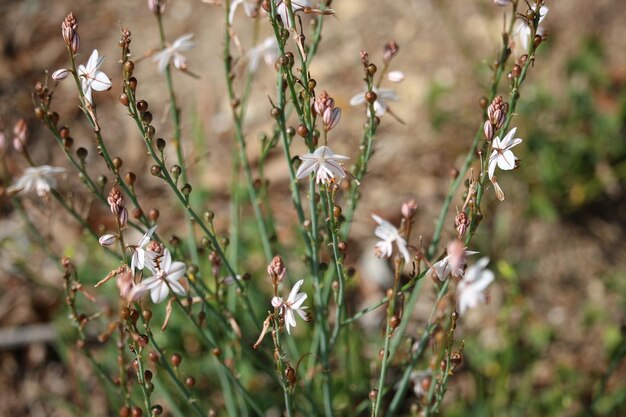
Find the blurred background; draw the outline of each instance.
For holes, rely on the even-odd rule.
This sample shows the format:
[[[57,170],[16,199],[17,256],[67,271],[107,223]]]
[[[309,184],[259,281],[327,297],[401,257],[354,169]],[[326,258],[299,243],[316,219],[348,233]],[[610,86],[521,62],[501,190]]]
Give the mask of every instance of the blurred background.
[[[499,203],[490,188],[483,202],[484,218],[472,248],[490,257],[497,279],[490,291],[489,303],[465,317],[460,331],[466,346],[463,366],[451,381],[443,416],[626,416],[626,242],[626,41],[626,3],[614,0],[547,1],[550,11],[543,23],[549,34],[525,83],[513,125],[524,142],[516,148],[522,167],[497,176],[508,197]],[[399,218],[399,205],[408,198],[417,198],[419,209],[415,236],[422,235],[427,245],[453,170],[459,167],[481,121],[479,99],[489,91],[491,68],[500,44],[504,10],[489,0],[452,1],[406,0],[334,0],[335,16],[327,17],[322,42],[311,71],[319,90],[326,89],[343,111],[342,120],[329,141],[336,153],[355,156],[364,120],[363,108],[350,108],[349,99],[363,89],[359,50],[369,51],[371,60],[382,68],[382,46],[394,38],[401,48],[391,67],[407,74],[404,83],[395,86],[400,100],[390,105],[403,124],[386,114],[379,130],[369,174],[362,183],[363,200],[355,218],[351,260],[359,271],[358,292],[363,299],[380,296],[360,254],[371,252],[372,211],[391,219]],[[131,120],[120,105],[119,27],[130,28],[141,94],[150,104],[161,131],[170,132],[164,79],[150,58],[141,58],[159,45],[157,24],[144,1],[34,0],[0,1],[0,115],[8,138],[16,120],[26,117],[30,130],[28,149],[39,164],[68,166],[50,135],[33,115],[31,93],[35,82],[45,80],[45,73],[68,65],[59,25],[70,10],[79,18],[82,63],[95,47],[107,58],[102,68],[113,81],[112,91],[94,94],[107,143],[138,176],[138,189],[147,207],[160,207],[163,232],[172,234],[182,227],[177,210],[168,210],[160,182],[149,175],[149,163]],[[63,416],[80,414],[75,374],[86,373],[74,351],[63,346],[67,333],[60,270],[40,248],[29,242],[23,221],[6,196],[0,197],[0,416]],[[174,79],[181,107],[187,160],[191,161],[194,190],[202,190],[194,202],[215,211],[226,235],[233,135],[222,64],[223,8],[195,0],[170,0],[164,17],[168,40],[193,32],[196,47],[188,53],[190,68],[198,79],[177,72]],[[54,204],[26,198],[24,204],[54,253],[85,262],[91,248],[80,243],[81,229]],[[245,128],[252,162],[258,157],[259,135],[271,129],[268,96],[275,97],[273,68],[260,64]],[[277,212],[280,238],[288,243],[294,234],[285,163],[278,152],[266,167]],[[54,108],[71,130],[76,144],[96,154],[89,130],[77,105],[75,85],[61,82],[54,95]],[[237,68],[245,68],[245,51],[271,33],[263,18],[257,32],[254,21],[238,9],[234,26],[242,47]],[[92,224],[99,225],[107,209],[89,201],[78,180],[70,174],[64,187],[76,193],[76,202]],[[105,394],[94,382],[89,409],[94,416],[109,413]],[[10,150],[6,160],[9,177],[17,177],[27,164]],[[93,156],[88,167],[94,175],[107,174],[104,166]],[[452,211],[442,243],[454,237]],[[253,270],[264,262],[260,252],[247,260]],[[26,326],[33,326],[33,338],[24,337]],[[97,282],[105,273],[88,279]],[[452,204],[462,206],[459,195]]]

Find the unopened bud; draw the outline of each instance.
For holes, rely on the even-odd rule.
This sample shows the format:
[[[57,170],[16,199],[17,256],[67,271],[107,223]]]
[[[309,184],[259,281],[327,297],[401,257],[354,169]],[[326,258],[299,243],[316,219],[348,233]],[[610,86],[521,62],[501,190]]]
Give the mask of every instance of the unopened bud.
[[[117,236],[112,234],[105,234],[99,238],[99,244],[103,246],[110,246],[117,242]]]
[[[68,77],[68,76],[71,72],[72,71],[66,68],[62,68],[57,70],[53,72],[51,76],[54,81],[58,82],[63,80]]]

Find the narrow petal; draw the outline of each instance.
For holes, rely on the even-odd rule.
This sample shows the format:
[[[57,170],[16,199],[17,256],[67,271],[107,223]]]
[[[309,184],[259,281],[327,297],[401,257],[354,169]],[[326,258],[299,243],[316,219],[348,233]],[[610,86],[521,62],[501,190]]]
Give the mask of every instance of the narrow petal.
[[[302,179],[307,177],[310,173],[314,171],[317,165],[317,164],[316,160],[304,160],[304,161],[300,166],[296,174],[296,178],[298,179]]]
[[[180,282],[176,281],[169,281],[169,285],[172,291],[176,294],[180,296],[184,296],[186,295],[186,291],[184,287]]]
[[[356,106],[365,103],[365,93],[362,92],[354,96],[350,99],[350,105],[352,106]]]
[[[494,150],[491,155],[489,161],[488,170],[488,174],[490,179],[492,178],[494,173],[495,173],[495,169],[498,162],[498,152]]]
[[[288,303],[293,303],[296,298],[297,295],[301,286],[303,285],[304,281],[302,278],[301,280],[297,281],[297,282],[292,289],[289,295],[288,299]]]

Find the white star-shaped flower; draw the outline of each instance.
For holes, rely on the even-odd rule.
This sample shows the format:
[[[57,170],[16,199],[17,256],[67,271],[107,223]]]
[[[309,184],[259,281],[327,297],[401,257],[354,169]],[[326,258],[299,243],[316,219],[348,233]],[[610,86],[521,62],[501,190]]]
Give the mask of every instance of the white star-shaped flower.
[[[491,179],[495,172],[496,166],[503,170],[511,170],[515,168],[517,159],[511,150],[514,147],[522,142],[522,138],[514,138],[517,128],[512,128],[502,140],[500,137],[493,138],[492,147],[493,150],[489,158],[488,169],[489,178]]]
[[[282,297],[273,297],[271,301],[272,306],[279,309],[281,315],[283,316],[286,329],[289,335],[290,333],[290,328],[296,326],[295,316],[294,312],[296,312],[303,320],[308,322],[310,320],[310,316],[306,312],[307,307],[302,305],[308,296],[306,293],[300,293],[299,290],[305,280],[299,280],[292,289],[288,297],[287,301],[284,301]]]
[[[182,296],[186,295],[186,289],[181,283],[185,276],[186,266],[184,263],[179,261],[173,262],[169,250],[165,249],[163,255],[156,259],[154,265],[147,263],[146,265],[154,275],[143,280],[140,285],[140,292],[150,291],[152,301],[156,304],[161,302],[166,299],[169,294],[170,288],[176,294]]]
[[[15,184],[8,188],[7,192],[11,194],[19,192],[32,193],[34,190],[39,197],[44,197],[53,189],[57,188],[56,176],[65,172],[65,168],[54,167],[47,165],[43,165],[39,167],[30,167],[25,169],[21,177],[17,180]]]
[[[465,262],[459,263],[455,265],[451,262],[451,255],[447,255],[442,259],[435,263],[429,271],[431,274],[432,272],[436,273],[439,280],[444,281],[447,279],[450,274],[457,277],[463,277],[464,273],[463,268],[465,266]],[[473,255],[479,253],[476,251],[471,251],[465,250],[464,254],[465,257]]]
[[[85,67],[80,64],[77,71],[81,81],[81,86],[85,99],[91,104],[93,104],[92,97],[92,90],[99,91],[105,91],[111,88],[112,84],[111,81],[105,73],[99,70],[99,69],[102,64],[105,57],[99,55],[96,48],[92,53]]]
[[[259,44],[249,50],[247,54],[248,58],[248,70],[253,73],[258,69],[258,65],[262,57],[267,66],[273,66],[279,56],[279,48],[275,37],[271,36],[265,39]]]
[[[346,172],[340,162],[349,159],[349,157],[334,154],[328,146],[321,146],[312,153],[306,154],[298,157],[303,161],[300,166],[296,174],[297,179],[301,179],[307,177],[311,172],[316,172],[316,183],[324,183],[328,184],[336,178],[342,179],[346,176]]]
[[[377,99],[374,103],[374,108],[376,116],[382,116],[387,110],[388,106],[386,101],[399,101],[396,93],[394,90],[390,89],[379,88],[373,87],[372,90],[377,95]],[[357,106],[365,103],[365,91],[352,97],[350,101],[350,105]]]
[[[476,307],[479,304],[485,302],[485,296],[484,291],[493,280],[495,276],[493,272],[485,268],[489,262],[489,258],[485,257],[480,259],[476,264],[469,267],[466,272],[464,277],[459,283],[457,287],[457,296],[459,312],[462,316],[467,309]]]
[[[376,255],[380,257],[389,258],[392,254],[393,250],[392,248],[394,241],[398,249],[407,264],[410,262],[410,255],[407,248],[406,240],[400,234],[397,228],[390,223],[375,214],[372,214],[372,218],[380,225],[375,230],[375,235],[381,239],[381,241],[376,243],[375,247]]]
[[[154,55],[153,60],[157,65],[159,72],[164,72],[171,61],[178,70],[187,70],[187,58],[183,55],[181,53],[194,47],[194,43],[191,40],[194,35],[190,33],[182,36],[177,39],[169,46]]]
[[[144,248],[145,245],[148,244],[152,235],[157,228],[156,224],[146,232],[139,241],[136,246],[133,247],[133,253],[131,261],[131,269],[133,273],[137,270],[141,271],[150,262],[148,253]]]
[[[284,1],[280,1],[280,2],[276,7],[276,13],[280,16],[283,23],[285,27],[290,28],[292,27],[292,23],[289,18],[289,14],[288,7]],[[311,0],[291,0],[291,3],[294,14],[303,9],[307,7],[311,7]]]
[[[519,19],[516,23],[514,29],[514,35],[519,41],[522,47],[526,51],[528,51],[531,40],[532,29],[528,22],[524,19]],[[541,6],[539,12],[539,25],[543,21],[549,10],[548,6]],[[540,35],[543,30],[540,26],[537,31]]]

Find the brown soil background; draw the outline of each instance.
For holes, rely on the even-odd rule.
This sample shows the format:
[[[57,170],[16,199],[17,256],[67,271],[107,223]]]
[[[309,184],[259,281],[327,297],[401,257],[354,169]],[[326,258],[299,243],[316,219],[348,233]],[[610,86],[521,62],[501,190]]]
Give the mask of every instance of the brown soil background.
[[[362,109],[349,107],[350,97],[362,89],[359,50],[366,49],[375,63],[381,60],[382,44],[394,38],[402,49],[393,66],[406,73],[406,81],[398,87],[400,101],[391,107],[407,123],[404,126],[386,116],[378,135],[376,153],[363,186],[364,199],[355,219],[355,241],[371,236],[370,212],[375,211],[393,219],[405,198],[415,196],[420,204],[418,233],[429,237],[449,180],[450,169],[460,165],[481,118],[477,102],[489,82],[488,64],[495,54],[503,12],[489,1],[335,0],[336,16],[328,18],[319,54],[311,70],[319,88],[328,90],[343,110],[342,122],[331,137],[334,152],[354,156],[363,121]],[[510,174],[501,179],[508,200],[497,205],[490,193],[485,209],[486,223],[478,237],[492,258],[532,265],[524,269],[524,299],[538,318],[556,329],[556,340],[545,359],[565,361],[593,372],[606,360],[595,329],[583,326],[582,304],[604,310],[614,323],[625,324],[618,296],[607,291],[603,278],[608,273],[623,274],[626,269],[623,183],[619,187],[616,200],[608,207],[591,207],[579,217],[548,222],[524,216],[529,188]],[[59,24],[70,10],[79,18],[82,63],[94,47],[107,57],[103,68],[115,84],[111,92],[95,94],[107,142],[139,176],[144,199],[159,205],[160,184],[149,177],[149,167],[133,127],[117,101],[120,77],[116,64],[120,24],[133,32],[132,50],[137,57],[158,45],[156,24],[144,1],[31,1],[0,1],[0,112],[8,130],[19,117],[26,117],[31,128],[30,149],[37,162],[65,166],[61,152],[52,151],[52,139],[32,116],[31,88],[45,73],[64,66],[66,55]],[[213,196],[209,206],[226,217],[230,172],[231,128],[223,84],[221,8],[190,0],[169,1],[165,19],[167,38],[172,39],[192,31],[197,45],[188,55],[191,69],[201,77],[198,81],[177,73],[174,78],[183,115],[184,134],[203,138],[186,157],[202,161],[203,169],[194,166],[194,187],[209,186]],[[562,73],[563,62],[579,48],[584,37],[594,33],[607,46],[608,72],[624,75],[626,59],[626,3],[614,0],[549,2],[551,10],[545,23],[550,32],[549,49],[541,53],[527,83],[537,84],[559,98],[570,81]],[[46,405],[46,399],[71,397],[68,370],[57,360],[51,359],[52,351],[44,342],[0,349],[0,416],[68,415]],[[58,287],[58,271],[40,253],[30,256],[19,251],[28,247],[24,242],[0,257],[0,329],[36,323],[48,323],[64,306],[43,287],[34,285],[27,275]],[[246,126],[253,161],[257,150],[255,138],[269,127],[267,94],[273,95],[274,73],[262,63]],[[55,106],[80,146],[86,146],[95,155],[86,123],[81,120],[70,82],[60,85],[55,95]],[[150,61],[138,64],[139,89],[162,119],[160,130],[172,130],[166,115],[164,81]],[[45,235],[62,238],[52,245],[60,254],[64,241],[74,242],[81,235],[75,224],[42,204],[31,202],[37,221]],[[287,184],[283,159],[277,153],[267,170],[275,191],[280,231],[288,239],[291,210],[285,191]],[[15,238],[24,234],[17,216],[1,196],[0,235]],[[252,22],[239,11],[235,26],[245,50],[250,46]],[[429,116],[434,109],[453,115],[439,131],[433,128]],[[448,92],[431,105],[426,99],[433,82],[445,86]],[[491,302],[483,314],[503,303],[496,283]],[[20,172],[23,162],[17,158],[9,160],[14,176]],[[15,267],[18,257],[28,259],[27,268]],[[479,331],[479,323],[468,320],[467,326]],[[262,38],[270,32],[263,21]],[[533,124],[521,113],[522,124]],[[521,159],[533,157],[521,149]],[[97,207],[89,215],[97,221]],[[451,226],[443,241],[452,236]],[[78,258],[86,255],[76,248]]]

